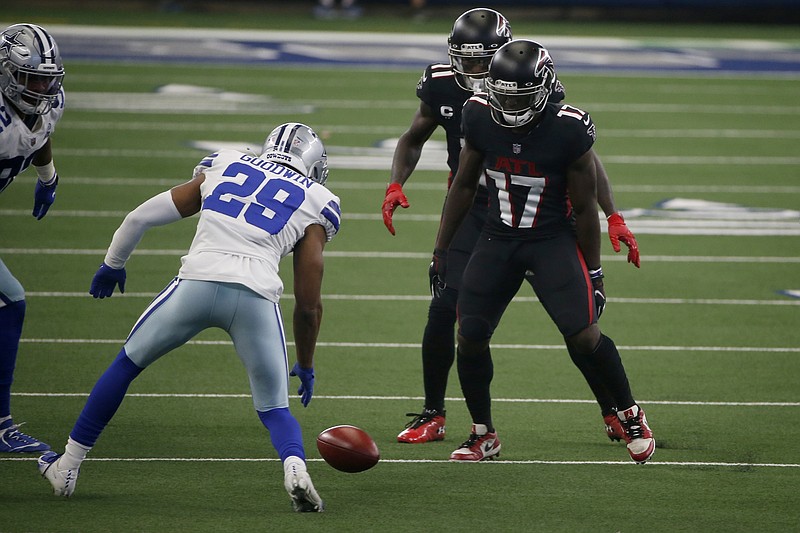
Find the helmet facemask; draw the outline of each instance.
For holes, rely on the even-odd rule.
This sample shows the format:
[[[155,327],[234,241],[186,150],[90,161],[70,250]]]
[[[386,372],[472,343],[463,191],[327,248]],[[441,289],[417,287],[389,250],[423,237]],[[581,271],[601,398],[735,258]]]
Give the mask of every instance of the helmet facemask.
[[[449,51],[450,62],[454,72],[456,81],[459,86],[467,91],[476,92],[485,92],[485,79],[488,74],[489,64],[494,51],[488,52],[483,50],[483,45],[479,44],[466,45],[461,46],[461,50],[455,50],[455,45],[452,45]]]

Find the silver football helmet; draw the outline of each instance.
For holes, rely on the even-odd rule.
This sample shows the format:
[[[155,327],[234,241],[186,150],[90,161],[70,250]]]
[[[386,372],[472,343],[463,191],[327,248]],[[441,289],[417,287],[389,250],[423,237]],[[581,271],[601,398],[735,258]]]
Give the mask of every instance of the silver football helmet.
[[[491,115],[495,122],[502,126],[511,128],[523,126],[534,120],[545,108],[556,76],[554,63],[547,49],[538,43],[528,40],[516,40],[503,45],[495,54],[490,63],[486,84]]]
[[[510,25],[505,17],[497,11],[487,8],[477,8],[467,11],[458,17],[454,23],[448,39],[448,54],[458,85],[468,91],[479,92],[484,90],[484,80],[488,72],[489,62],[496,51],[504,44],[512,40],[512,35]]]
[[[293,122],[280,125],[269,134],[262,148],[261,159],[280,163],[293,169],[319,184],[325,185],[328,177],[328,166],[326,150],[320,138],[310,127],[301,123]]]
[[[29,115],[42,115],[47,113],[57,100],[64,76],[64,69],[57,44],[50,34],[39,26],[32,24],[15,24],[2,31],[0,42],[0,91],[23,113]]]

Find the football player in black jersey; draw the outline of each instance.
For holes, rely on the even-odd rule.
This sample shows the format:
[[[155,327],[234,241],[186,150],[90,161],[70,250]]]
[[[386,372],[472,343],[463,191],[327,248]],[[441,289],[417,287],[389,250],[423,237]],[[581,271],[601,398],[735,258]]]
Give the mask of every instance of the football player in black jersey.
[[[535,41],[519,40],[504,44],[493,56],[486,81],[487,93],[472,95],[463,108],[464,145],[460,153],[459,166],[448,193],[434,255],[433,273],[446,281],[446,270],[450,264],[447,250],[472,206],[482,178],[486,183],[489,199],[488,218],[464,272],[459,289],[457,367],[463,393],[473,421],[470,437],[449,458],[455,461],[479,461],[499,455],[500,443],[492,421],[490,391],[493,369],[489,343],[505,309],[527,278],[538,298],[564,338],[573,361],[585,373],[599,380],[602,394],[610,396],[619,408],[617,415],[630,456],[637,464],[648,461],[655,450],[655,441],[642,410],[634,400],[620,356],[613,341],[601,333],[597,323],[600,310],[598,303],[605,300],[600,255],[600,227],[597,210],[597,159],[592,149],[597,131],[589,114],[575,107],[547,102],[556,71],[549,52]],[[443,290],[444,282],[434,288]]]
[[[456,173],[462,141],[461,118],[463,104],[476,91],[482,91],[490,59],[497,49],[512,39],[510,25],[503,15],[491,9],[479,8],[467,11],[457,18],[448,39],[449,64],[432,64],[426,68],[417,86],[417,95],[421,102],[410,127],[399,139],[392,163],[391,178],[382,207],[384,223],[394,236],[392,216],[397,207],[410,207],[401,186],[407,181],[418,163],[423,146],[439,125],[446,131],[449,173],[448,183]],[[404,443],[421,443],[443,439],[445,435],[445,417],[444,402],[449,372],[455,359],[454,328],[456,321],[456,302],[462,273],[486,219],[488,198],[485,186],[480,185],[468,217],[451,243],[446,283],[448,287],[432,297],[422,343],[423,378],[426,403],[421,413],[408,413],[414,418],[398,436],[398,441]],[[628,259],[639,267],[639,256],[635,238],[616,209],[607,177],[598,160],[598,202],[609,219],[609,235],[616,252],[620,250],[620,239],[629,247]],[[617,420],[614,401],[604,390],[588,369],[582,369],[600,405],[609,438],[618,441],[625,436]],[[555,77],[548,101],[561,102],[565,96],[563,84]]]

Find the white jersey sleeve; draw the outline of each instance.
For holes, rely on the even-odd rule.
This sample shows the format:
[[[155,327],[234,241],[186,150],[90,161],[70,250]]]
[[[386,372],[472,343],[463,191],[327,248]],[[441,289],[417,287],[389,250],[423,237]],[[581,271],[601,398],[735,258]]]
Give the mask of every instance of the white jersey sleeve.
[[[65,94],[62,87],[59,93],[59,97],[51,109],[45,114],[38,117],[32,128],[30,129],[0,91],[0,192],[4,189],[21,173],[30,165],[34,154],[45,144],[52,134],[57,123],[63,115],[65,104]]]
[[[329,241],[338,233],[341,220],[340,199],[325,187],[278,163],[264,161],[254,156],[231,150],[224,150],[206,157],[197,168],[204,168],[205,181],[201,187],[202,206],[195,236],[189,251],[183,258],[179,278],[239,283],[276,303],[283,292],[283,284],[278,274],[280,260],[292,251],[296,243],[303,237],[308,226],[318,224],[324,227]]]

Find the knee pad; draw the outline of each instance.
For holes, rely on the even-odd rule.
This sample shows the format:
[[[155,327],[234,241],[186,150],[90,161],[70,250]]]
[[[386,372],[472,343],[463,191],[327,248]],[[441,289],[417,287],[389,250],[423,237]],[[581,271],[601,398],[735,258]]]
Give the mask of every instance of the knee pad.
[[[487,340],[492,336],[494,328],[490,322],[484,318],[478,315],[463,315],[459,317],[459,328],[458,333],[465,339],[469,341],[479,342]]]

